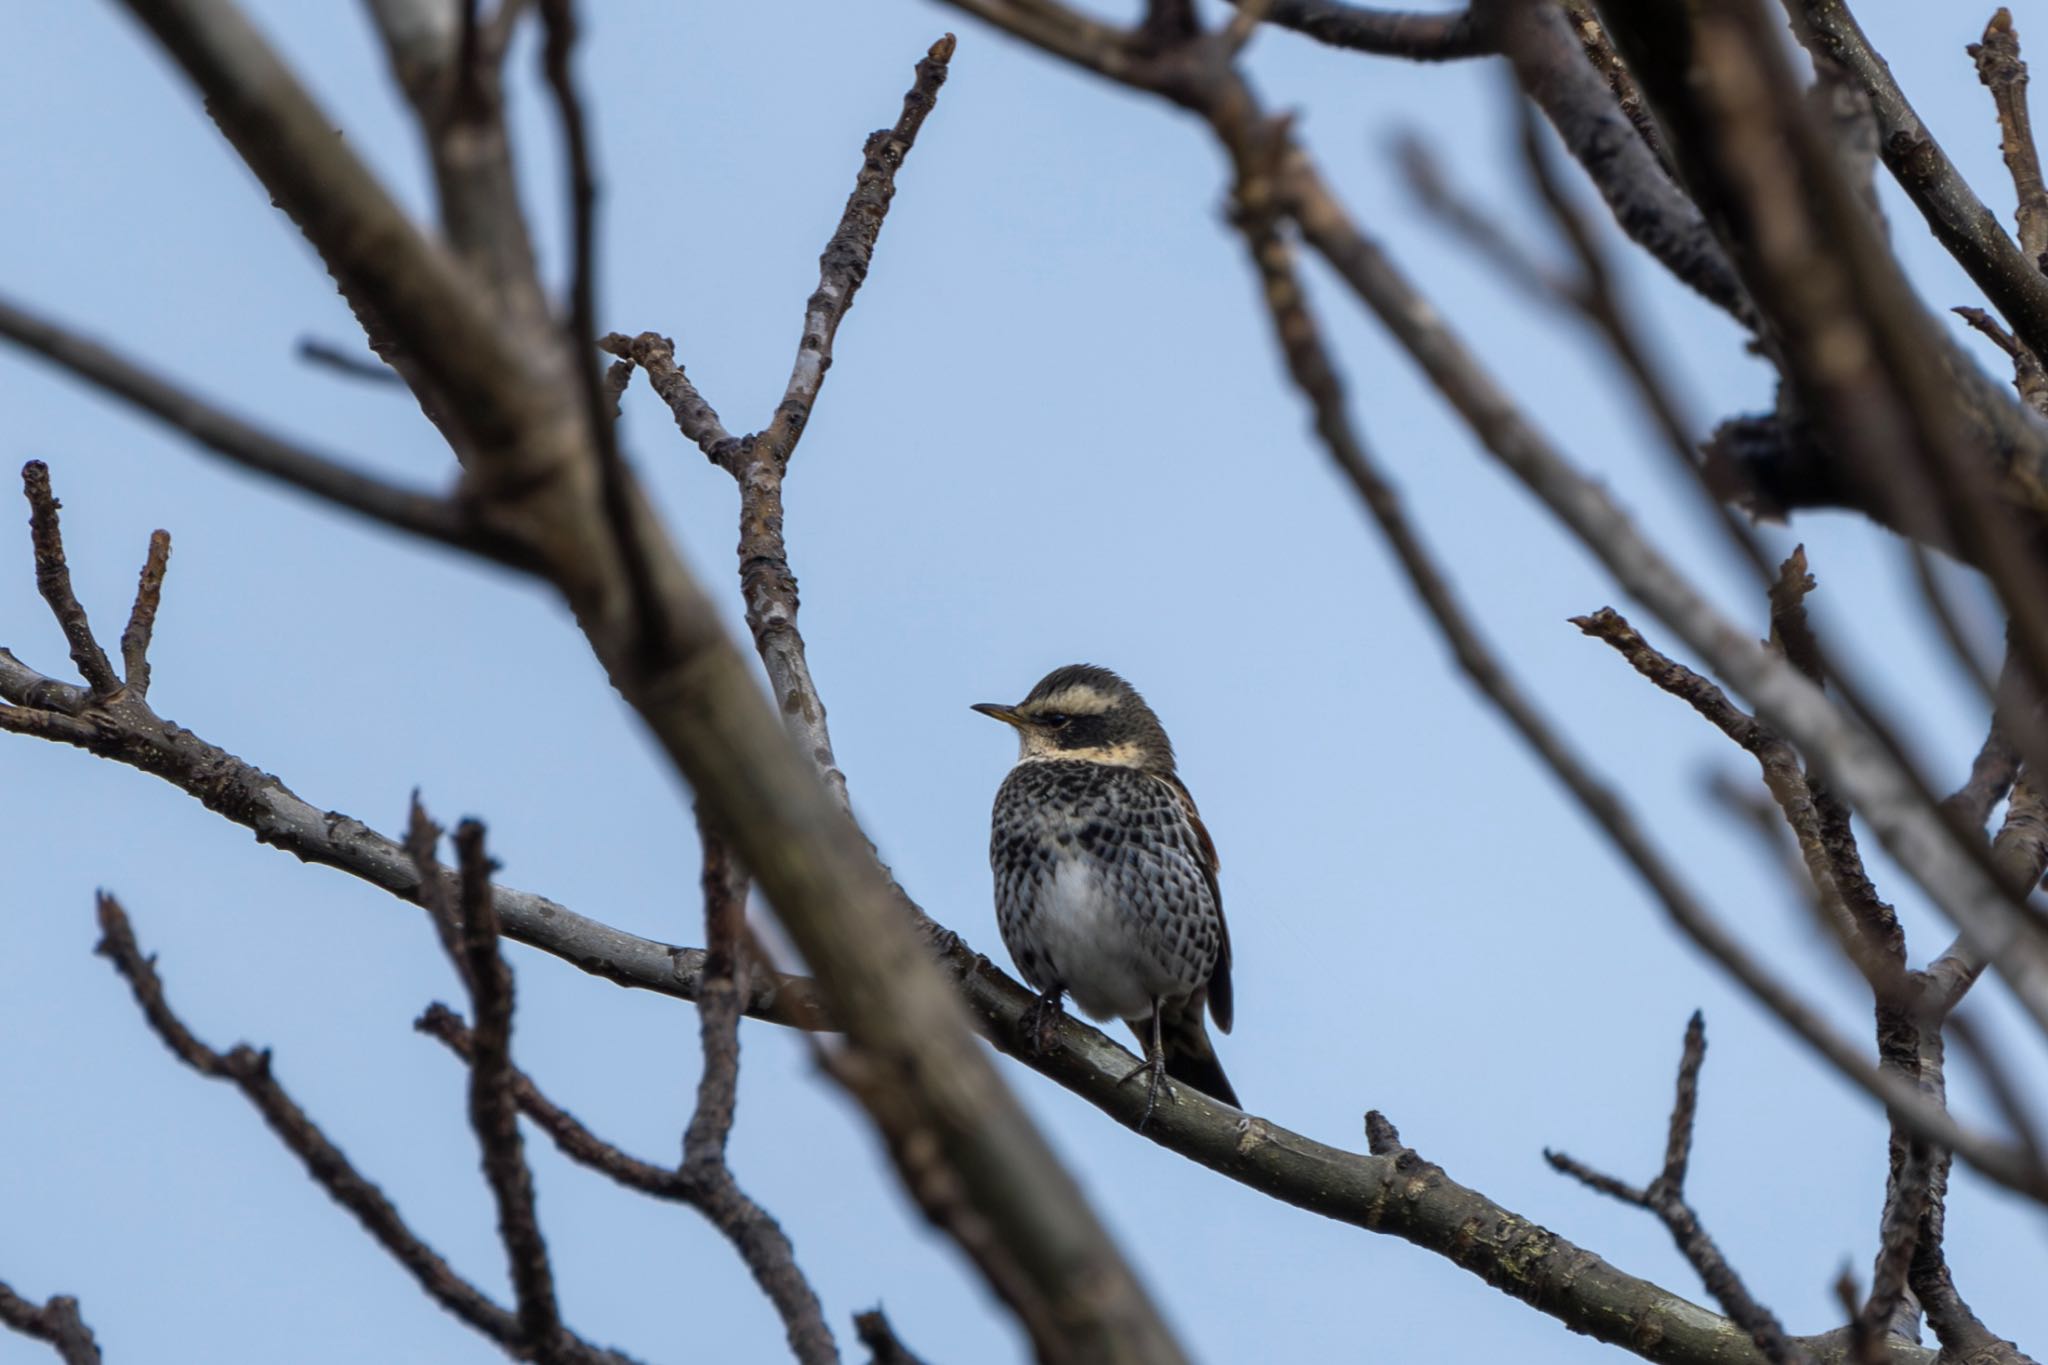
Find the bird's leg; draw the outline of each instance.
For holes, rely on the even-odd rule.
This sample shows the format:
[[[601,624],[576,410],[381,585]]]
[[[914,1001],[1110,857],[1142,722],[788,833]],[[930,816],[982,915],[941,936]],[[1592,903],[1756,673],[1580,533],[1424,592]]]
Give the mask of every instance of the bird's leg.
[[[1172,1097],[1172,1086],[1165,1081],[1165,1063],[1162,1033],[1162,1002],[1155,997],[1151,1017],[1150,1036],[1145,1059],[1118,1081],[1119,1087],[1141,1074],[1149,1073],[1145,1111],[1136,1126],[1137,1132],[1143,1132],[1154,1112],[1162,1088]]]
[[[1054,987],[1041,993],[1038,999],[1025,1013],[1026,1042],[1034,1054],[1042,1055],[1052,1049],[1058,1024],[1063,1017],[1062,988]]]

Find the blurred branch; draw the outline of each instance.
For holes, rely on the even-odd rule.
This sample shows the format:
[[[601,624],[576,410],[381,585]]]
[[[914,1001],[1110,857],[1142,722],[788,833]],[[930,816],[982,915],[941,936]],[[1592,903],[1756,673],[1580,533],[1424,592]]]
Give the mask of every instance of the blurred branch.
[[[492,533],[452,499],[405,489],[349,467],[344,461],[279,437],[214,406],[130,358],[0,298],[0,335],[59,366],[85,383],[155,417],[231,463],[365,518],[517,568],[531,568],[531,561],[509,539]]]
[[[4,1282],[0,1282],[0,1322],[16,1332],[44,1341],[53,1347],[66,1365],[100,1365],[102,1355],[90,1329],[81,1317],[77,1299],[66,1295],[54,1296],[41,1306],[24,1299]]]
[[[379,359],[364,359],[352,350],[315,336],[302,336],[297,345],[297,353],[302,360],[368,383],[384,385],[401,385],[403,377]]]
[[[142,954],[125,913],[112,896],[102,893],[97,901],[102,940],[95,951],[108,958],[128,982],[149,1026],[177,1058],[205,1077],[231,1082],[253,1104],[273,1131],[331,1198],[344,1207],[438,1304],[517,1358],[531,1358],[533,1349],[520,1318],[494,1303],[415,1235],[380,1189],[362,1176],[272,1076],[270,1054],[241,1043],[224,1055],[202,1043],[170,1008],[152,958]],[[563,1327],[542,1357],[583,1365],[631,1365],[631,1359],[613,1350],[595,1347]]]
[[[872,1310],[856,1314],[854,1319],[857,1337],[870,1351],[869,1365],[923,1365],[925,1364],[896,1337],[893,1327],[882,1310],[878,1307]]]
[[[1419,12],[1378,9],[1337,0],[1273,0],[1266,8],[1265,21],[1299,32],[1328,46],[1419,61],[1445,61],[1491,54],[1495,49],[1469,9],[1446,12]],[[1242,9],[1248,0],[1231,0]]]
[[[1557,4],[1523,4],[1516,0],[1476,0],[1477,7],[1514,69],[1518,83],[1556,130],[1566,150],[1581,165],[1625,234],[1659,261],[1676,279],[1728,313],[1738,323],[1753,332],[1759,325],[1755,307],[1700,211],[1665,170],[1657,152],[1625,114],[1609,78],[1596,69],[1570,19]]]

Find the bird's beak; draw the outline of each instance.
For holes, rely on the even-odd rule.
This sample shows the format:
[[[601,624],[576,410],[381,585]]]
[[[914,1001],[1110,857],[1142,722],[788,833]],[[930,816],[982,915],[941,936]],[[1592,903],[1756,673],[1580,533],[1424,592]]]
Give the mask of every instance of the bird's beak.
[[[1027,723],[1014,707],[993,703],[972,704],[971,709],[1017,728],[1023,728]]]

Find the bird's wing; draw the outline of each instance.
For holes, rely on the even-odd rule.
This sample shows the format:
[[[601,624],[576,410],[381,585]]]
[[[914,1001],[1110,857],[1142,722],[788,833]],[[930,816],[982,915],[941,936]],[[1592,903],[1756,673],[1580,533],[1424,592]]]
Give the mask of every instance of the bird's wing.
[[[1209,981],[1208,1008],[1219,1029],[1226,1033],[1230,1032],[1233,1020],[1233,1001],[1231,979],[1231,951],[1227,920],[1224,915],[1218,875],[1220,863],[1214,843],[1201,818],[1191,794],[1177,776],[1169,774],[1159,778],[1169,789],[1195,835],[1203,874],[1218,915],[1220,942],[1217,963]]]

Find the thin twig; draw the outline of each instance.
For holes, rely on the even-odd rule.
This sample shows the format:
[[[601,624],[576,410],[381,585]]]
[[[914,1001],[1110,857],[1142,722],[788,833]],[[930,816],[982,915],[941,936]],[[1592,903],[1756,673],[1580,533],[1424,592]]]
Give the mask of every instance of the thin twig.
[[[121,637],[125,687],[138,698],[147,696],[151,680],[148,652],[151,644],[171,547],[171,538],[167,531],[159,529],[152,533],[128,622]]]
[[[824,703],[809,668],[806,647],[798,627],[799,597],[784,535],[783,481],[830,365],[837,330],[869,270],[878,237],[895,192],[895,180],[942,88],[956,43],[948,33],[935,42],[919,62],[896,124],[872,133],[864,143],[862,167],[836,227],[821,255],[819,285],[808,299],[799,343],[782,399],[766,428],[743,439],[733,437],[675,360],[673,342],[654,333],[603,338],[603,349],[637,364],[671,410],[680,431],[735,480],[741,495],[738,555],[747,623],[786,723],[841,806],[850,810],[846,779],[836,760]]]
[[[30,524],[37,588],[64,633],[74,665],[96,699],[110,698],[122,686],[107,656],[94,635],[85,610],[75,594],[64,549],[58,513],[61,507],[51,488],[48,467],[41,461],[33,460],[24,465],[22,473],[24,491],[30,506]]]
[[[1597,1191],[1654,1213],[1665,1225],[1680,1250],[1731,1319],[1744,1329],[1772,1365],[1800,1365],[1812,1358],[1802,1343],[1788,1337],[1773,1313],[1754,1298],[1708,1234],[1683,1194],[1698,1101],[1698,1080],[1706,1049],[1702,1014],[1696,1011],[1688,1022],[1670,1119],[1663,1171],[1645,1187],[1639,1189],[1601,1173],[1564,1154],[1546,1149],[1544,1156],[1553,1167]]]
[[[154,416],[231,463],[372,520],[517,568],[531,568],[533,558],[512,540],[475,523],[455,500],[398,487],[348,466],[345,461],[285,439],[230,414],[151,370],[141,363],[0,298],[0,335],[47,359],[92,386]]]
[[[854,1320],[857,1338],[870,1350],[869,1365],[924,1365],[921,1359],[908,1349],[900,1340],[882,1309],[878,1307],[856,1314]]]
[[[2031,350],[2022,344],[1985,310],[1972,306],[1956,306],[1950,310],[2004,352],[2012,363],[2014,388],[2028,407],[2038,414],[2048,415],[2048,370]]]
[[[475,820],[463,820],[455,832],[459,869],[452,895],[434,856],[440,832],[428,819],[415,792],[411,803],[409,849],[417,866],[434,924],[469,993],[478,1023],[473,1035],[473,1061],[469,1071],[468,1114],[482,1153],[482,1167],[497,1208],[498,1229],[514,1287],[521,1338],[537,1360],[557,1359],[565,1332],[556,1302],[552,1270],[536,1214],[533,1184],[518,1125],[509,1046],[514,1012],[514,982],[499,948],[499,927],[491,894],[491,875],[496,867],[486,852],[484,827]]]
[[[2009,9],[2000,6],[1986,26],[1981,42],[1967,47],[1982,83],[1992,92],[2001,134],[2001,152],[2015,187],[2018,240],[2022,254],[2039,268],[2048,269],[2048,187],[2044,187],[2041,165],[2030,123],[2027,99],[2028,74]]]
[[[560,120],[566,153],[572,236],[571,308],[565,324],[567,351],[583,401],[601,481],[604,512],[619,554],[639,631],[641,649],[652,666],[667,662],[671,654],[671,626],[655,585],[641,509],[617,439],[614,417],[616,398],[608,395],[600,370],[596,321],[596,205],[598,190],[583,104],[576,88],[571,62],[578,31],[574,0],[541,0],[540,9],[546,35],[541,60]]]
[[[1580,280],[1565,296],[1603,339],[1629,375],[1641,403],[1662,434],[1664,446],[1673,463],[1702,494],[1702,502],[1732,548],[1760,579],[1769,575],[1766,557],[1756,538],[1715,486],[1715,477],[1699,457],[1697,443],[1670,376],[1655,357],[1615,285],[1615,274],[1597,231],[1573,203],[1553,166],[1551,153],[1525,101],[1515,103],[1523,161],[1544,205],[1580,263]],[[1582,36],[1591,15],[1580,22]]]
[[[344,1207],[438,1304],[510,1352],[523,1352],[527,1341],[518,1318],[489,1299],[413,1233],[381,1190],[357,1172],[344,1155],[292,1100],[272,1074],[270,1054],[242,1043],[223,1055],[200,1041],[169,1006],[152,958],[142,954],[124,911],[110,894],[98,897],[98,915],[102,937],[96,951],[108,959],[128,982],[150,1028],[176,1057],[202,1075],[233,1083],[257,1109],[265,1121],[330,1196]],[[561,1332],[559,1358],[583,1365],[631,1365],[629,1356],[593,1346],[565,1330]]]
[[[798,1356],[805,1361],[837,1359],[820,1305],[796,1261],[793,1246],[774,1218],[734,1187],[730,1197],[709,1190],[689,1173],[633,1156],[591,1132],[576,1117],[550,1100],[526,1074],[514,1068],[511,1073],[512,1092],[520,1109],[565,1156],[631,1190],[696,1209],[731,1242],[759,1286],[781,1314],[794,1348],[800,1336],[807,1343],[822,1341],[826,1353]],[[415,1021],[415,1029],[436,1039],[467,1064],[475,1058],[473,1035],[461,1018],[443,1005],[435,1002]]]
[[[768,457],[786,466],[809,416],[832,359],[833,339],[868,271],[874,247],[895,190],[895,179],[946,79],[957,41],[949,32],[933,43],[916,66],[914,84],[904,97],[901,114],[893,127],[872,132],[863,146],[863,165],[836,229],[820,257],[820,283],[807,302],[797,354],[783,396],[769,425],[755,438]]]
[[[298,356],[307,363],[325,367],[352,378],[377,385],[403,387],[404,377],[380,359],[366,359],[350,350],[318,337],[304,336],[297,343]]]

